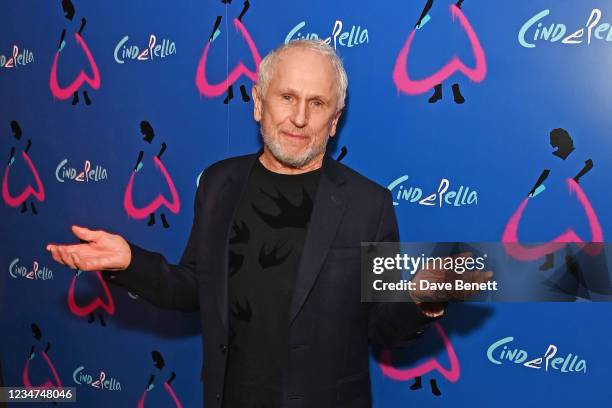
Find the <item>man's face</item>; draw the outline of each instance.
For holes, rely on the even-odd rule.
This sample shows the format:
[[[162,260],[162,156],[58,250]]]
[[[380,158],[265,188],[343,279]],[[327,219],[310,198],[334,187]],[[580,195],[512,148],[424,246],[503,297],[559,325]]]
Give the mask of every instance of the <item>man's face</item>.
[[[341,113],[337,111],[338,98],[337,91],[337,75],[331,62],[324,56],[312,50],[296,48],[285,51],[279,56],[270,78],[265,95],[258,95],[257,88],[253,87],[254,119],[259,122],[263,139],[269,158],[281,166],[297,169],[318,167],[322,161],[328,138],[335,136],[337,123]]]

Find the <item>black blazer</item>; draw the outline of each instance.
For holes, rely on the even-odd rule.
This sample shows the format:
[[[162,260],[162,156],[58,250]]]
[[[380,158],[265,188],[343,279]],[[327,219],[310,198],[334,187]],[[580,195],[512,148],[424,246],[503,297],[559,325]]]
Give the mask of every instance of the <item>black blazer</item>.
[[[284,376],[283,407],[371,407],[368,343],[392,346],[414,337],[428,320],[413,303],[360,303],[360,242],[399,241],[399,234],[390,192],[344,165],[326,156],[300,263],[290,310],[289,350],[278,350],[288,355]],[[178,265],[169,264],[161,254],[145,250],[129,242],[133,260],[127,269],[106,279],[129,289],[154,304],[164,308],[187,311],[200,310],[202,329],[204,362],[202,373],[205,406],[209,408],[221,406],[228,346],[228,242],[231,223],[252,166],[260,153],[227,159],[213,164],[203,172],[195,198],[194,219],[188,242]]]

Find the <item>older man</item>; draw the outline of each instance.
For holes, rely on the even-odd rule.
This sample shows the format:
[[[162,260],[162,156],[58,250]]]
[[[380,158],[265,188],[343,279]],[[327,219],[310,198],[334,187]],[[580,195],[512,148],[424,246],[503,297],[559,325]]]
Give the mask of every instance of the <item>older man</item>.
[[[253,87],[254,117],[260,124],[264,147],[256,154],[226,159],[205,169],[196,194],[193,226],[179,265],[170,265],[162,255],[147,251],[117,235],[73,226],[74,233],[87,243],[72,245],[48,245],[56,261],[83,270],[106,270],[106,279],[129,289],[162,308],[201,312],[204,362],[202,374],[206,407],[367,407],[371,405],[368,343],[397,344],[412,337],[430,318],[443,314],[443,306],[433,305],[360,303],[360,242],[399,241],[398,229],[389,191],[325,155],[329,137],[334,137],[345,100],[348,79],[340,60],[329,46],[319,41],[304,40],[289,43],[268,54],[261,63],[258,84]]]

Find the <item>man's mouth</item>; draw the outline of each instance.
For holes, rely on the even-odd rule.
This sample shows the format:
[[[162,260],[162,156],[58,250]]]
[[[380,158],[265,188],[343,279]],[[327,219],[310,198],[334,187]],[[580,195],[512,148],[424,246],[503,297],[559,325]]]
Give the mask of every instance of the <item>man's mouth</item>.
[[[309,137],[307,136],[302,134],[285,131],[281,131],[281,133],[285,136],[298,140],[302,139],[306,139]]]

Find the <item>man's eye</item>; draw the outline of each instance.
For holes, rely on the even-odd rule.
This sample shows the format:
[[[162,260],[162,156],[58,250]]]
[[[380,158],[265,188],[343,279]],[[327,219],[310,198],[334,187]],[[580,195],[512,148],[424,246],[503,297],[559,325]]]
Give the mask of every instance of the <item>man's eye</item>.
[[[283,100],[289,101],[292,100],[292,96],[290,95],[282,95]]]
[[[323,106],[323,103],[322,102],[318,100],[316,100],[312,101],[312,102],[315,107],[319,107]]]

